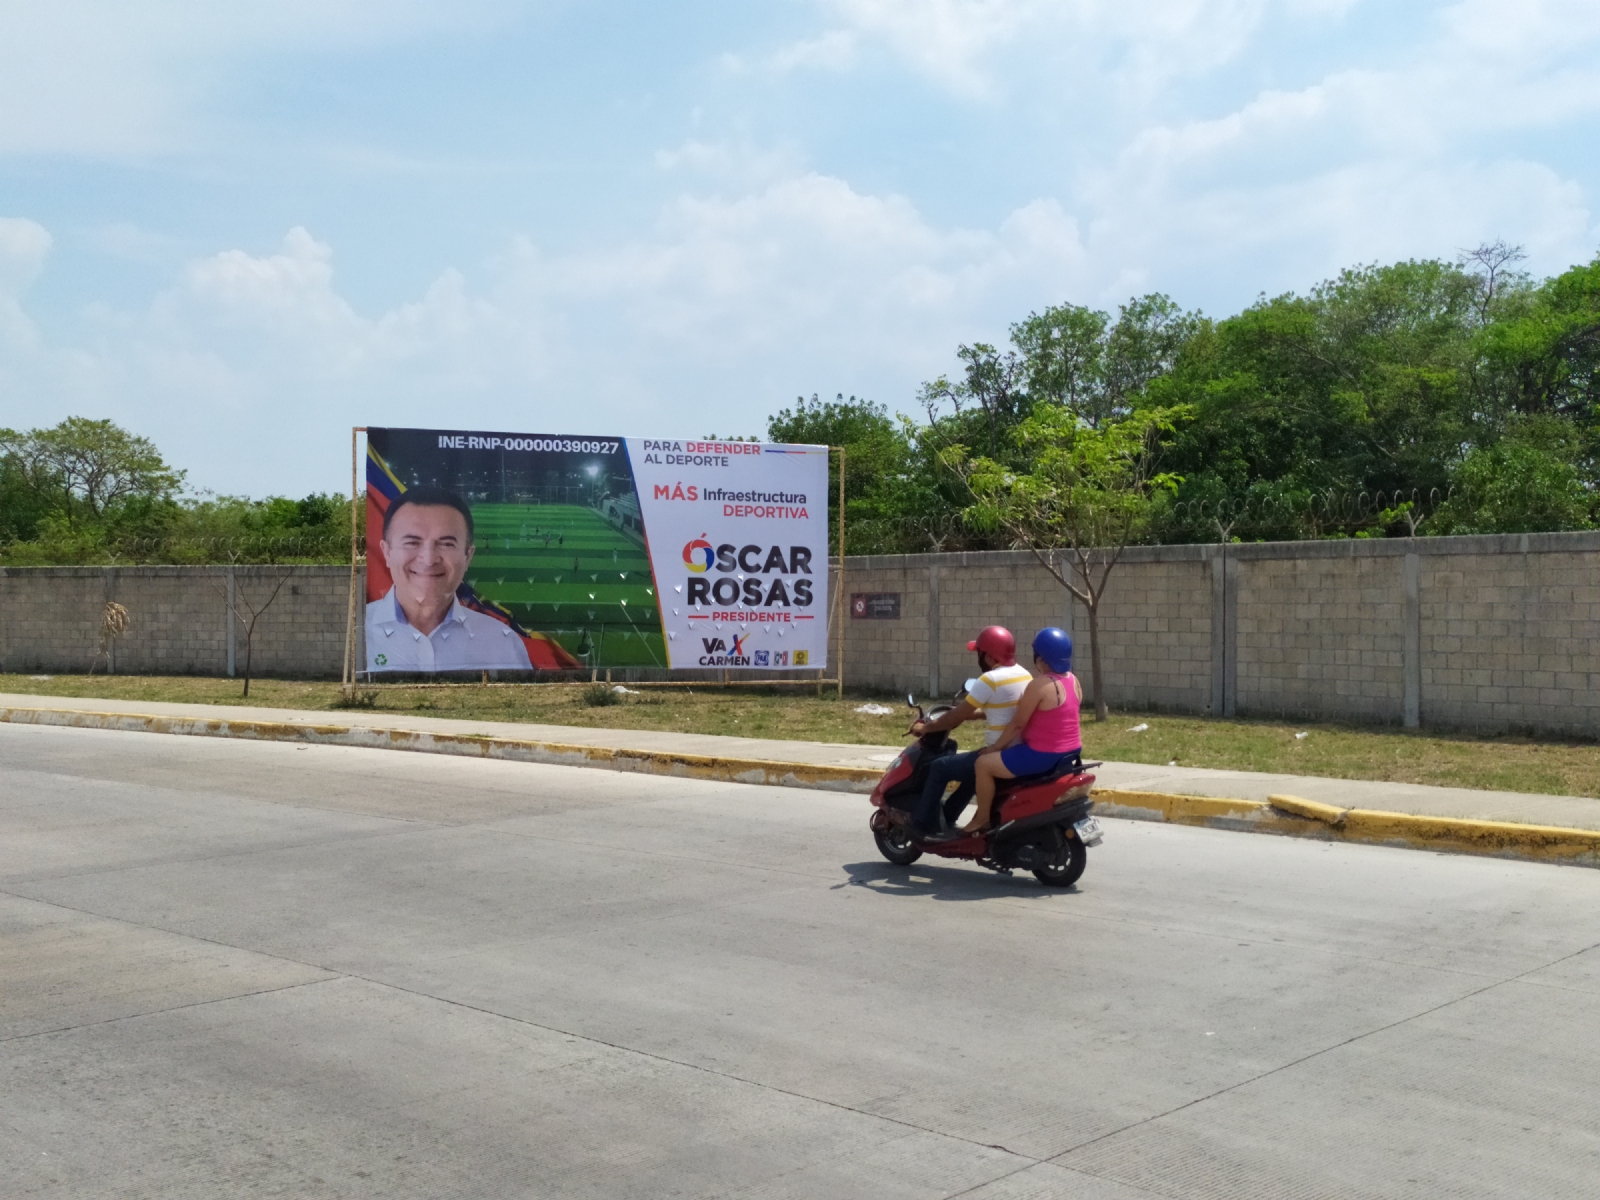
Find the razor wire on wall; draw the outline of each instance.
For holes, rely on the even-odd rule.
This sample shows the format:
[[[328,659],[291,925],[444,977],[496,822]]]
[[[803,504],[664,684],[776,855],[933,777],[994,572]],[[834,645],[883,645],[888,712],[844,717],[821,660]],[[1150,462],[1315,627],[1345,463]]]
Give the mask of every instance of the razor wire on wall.
[[[209,537],[113,538],[94,544],[43,547],[18,542],[0,549],[0,561],[13,566],[44,565],[225,565],[332,564],[348,562],[349,552],[348,536],[337,532],[313,535],[244,535]]]
[[[1325,489],[1290,494],[1186,500],[1155,504],[1135,541],[1144,544],[1186,544],[1226,541],[1287,541],[1427,535],[1435,513],[1451,498],[1447,490],[1344,491]],[[112,539],[103,544],[41,556],[34,548],[15,545],[0,550],[0,559],[10,565],[238,565],[329,564],[349,562],[348,536],[334,533]],[[1002,534],[973,527],[958,510],[944,513],[892,518],[852,514],[849,554],[932,553],[1009,548]]]
[[[1173,500],[1158,496],[1136,526],[1130,544],[1165,545],[1249,541],[1296,541],[1356,538],[1423,536],[1440,530],[1433,519],[1451,498],[1446,489],[1344,490],[1331,488],[1251,496]],[[940,513],[887,517],[851,512],[849,555],[962,552],[1014,548],[1003,531],[976,525],[960,509]]]

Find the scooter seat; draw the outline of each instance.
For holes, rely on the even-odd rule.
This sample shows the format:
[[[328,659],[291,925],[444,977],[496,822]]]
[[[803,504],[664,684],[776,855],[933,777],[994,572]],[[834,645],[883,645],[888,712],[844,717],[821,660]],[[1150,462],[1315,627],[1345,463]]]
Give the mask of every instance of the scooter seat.
[[[1008,791],[1018,788],[1049,783],[1068,776],[1082,773],[1086,768],[1081,764],[1081,755],[1078,761],[1069,757],[1050,771],[1028,775],[1018,776],[1010,780],[998,781],[1001,788]]]

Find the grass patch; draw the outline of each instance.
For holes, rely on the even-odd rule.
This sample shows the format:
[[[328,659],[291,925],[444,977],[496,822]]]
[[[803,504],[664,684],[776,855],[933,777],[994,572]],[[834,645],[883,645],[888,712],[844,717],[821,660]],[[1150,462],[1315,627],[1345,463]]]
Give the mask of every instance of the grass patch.
[[[1263,720],[1218,720],[1114,713],[1104,725],[1084,725],[1085,748],[1095,757],[1117,761],[1200,767],[1560,795],[1600,796],[1600,745],[1499,735],[1444,734],[1322,724],[1292,724]],[[1138,724],[1149,725],[1142,733],[1130,732]]]
[[[1085,755],[1118,761],[1217,768],[1594,797],[1600,792],[1600,745],[1508,736],[1483,737],[1265,720],[1223,720],[1114,713],[1107,723],[1084,722]],[[714,685],[687,690],[643,689],[637,694],[612,693],[595,708],[595,684],[468,688],[362,688],[355,706],[376,712],[601,728],[643,729],[853,744],[902,746],[907,711],[893,702],[890,716],[859,715],[853,710],[872,694],[817,697],[811,689],[723,689]],[[243,704],[237,680],[197,677],[53,676],[0,675],[0,691],[53,696],[235,705]],[[342,707],[339,684],[257,679],[253,681],[250,705],[331,711]],[[976,746],[976,734],[957,734],[965,747]]]
[[[581,693],[583,703],[590,707],[609,707],[621,705],[625,695],[617,693],[612,685],[601,683],[594,683],[583,689]]]
[[[432,688],[360,687],[354,704],[344,703],[338,683],[254,678],[248,702],[241,697],[240,681],[212,677],[80,676],[59,675],[46,679],[0,674],[0,692],[124,700],[271,707],[332,711],[351,707],[382,713],[602,728],[644,729],[795,740],[895,746],[910,718],[902,700],[888,717],[853,713],[863,698],[849,695],[841,703],[831,692],[820,700],[811,688],[756,689],[748,688],[639,689],[637,693],[617,693],[607,684],[588,684]]]

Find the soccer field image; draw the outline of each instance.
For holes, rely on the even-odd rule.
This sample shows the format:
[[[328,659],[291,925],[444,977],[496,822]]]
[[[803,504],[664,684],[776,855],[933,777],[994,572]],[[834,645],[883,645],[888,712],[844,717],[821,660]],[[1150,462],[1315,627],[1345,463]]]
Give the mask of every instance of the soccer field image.
[[[467,578],[479,595],[505,607],[525,628],[547,634],[589,667],[664,667],[667,661],[653,581],[643,539],[613,527],[598,510],[584,505],[493,503],[472,505],[476,548]]]

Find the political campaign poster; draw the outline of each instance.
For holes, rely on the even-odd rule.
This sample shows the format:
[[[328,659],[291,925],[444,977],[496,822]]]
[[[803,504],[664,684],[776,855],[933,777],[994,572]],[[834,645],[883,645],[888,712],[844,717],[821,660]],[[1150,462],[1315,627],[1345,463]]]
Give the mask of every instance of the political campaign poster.
[[[559,670],[625,667],[815,670],[827,666],[828,539],[827,448],[822,446],[370,427],[367,432],[367,544],[366,669],[369,674]]]
[[[784,670],[825,668],[828,636],[828,447],[763,443],[628,439],[627,446],[639,495],[672,667],[731,667]]]

